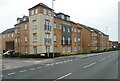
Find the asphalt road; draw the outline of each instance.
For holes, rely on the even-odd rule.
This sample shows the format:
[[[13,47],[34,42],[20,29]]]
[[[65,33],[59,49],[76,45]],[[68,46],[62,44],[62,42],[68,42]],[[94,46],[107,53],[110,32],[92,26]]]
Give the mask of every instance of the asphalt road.
[[[5,79],[53,79],[50,81],[61,81],[63,79],[118,79],[118,63],[119,65],[118,58],[118,52],[114,52],[110,53],[107,53],[95,56],[84,58],[76,58],[64,59],[66,58],[59,60],[42,64],[38,64],[30,66],[24,67],[8,70],[4,70],[0,76],[1,78],[2,76],[3,80]]]

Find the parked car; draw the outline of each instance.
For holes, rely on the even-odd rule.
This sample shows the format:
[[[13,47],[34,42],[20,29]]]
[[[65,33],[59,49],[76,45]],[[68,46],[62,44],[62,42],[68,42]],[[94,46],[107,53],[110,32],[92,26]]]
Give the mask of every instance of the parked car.
[[[15,54],[15,51],[13,50],[8,50],[7,52],[3,53],[3,56],[13,56],[11,55]]]

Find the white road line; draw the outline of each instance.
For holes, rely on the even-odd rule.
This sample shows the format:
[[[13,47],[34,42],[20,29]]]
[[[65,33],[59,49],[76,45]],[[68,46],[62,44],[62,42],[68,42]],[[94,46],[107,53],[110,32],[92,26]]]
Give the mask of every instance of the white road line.
[[[69,60],[72,61],[74,60]]]
[[[41,67],[37,67],[37,69],[43,68]]]
[[[70,62],[68,59],[67,62]]]
[[[54,63],[57,64],[59,64],[59,62]]]
[[[65,75],[53,81],[56,81],[64,78],[72,74],[73,73],[69,73]]]
[[[35,68],[31,68],[33,69],[29,69],[31,70],[35,70]]]
[[[64,63],[62,62],[61,60],[60,64]]]
[[[12,75],[16,73],[14,72],[10,73],[7,75]]]
[[[66,63],[66,61],[63,62]]]
[[[26,72],[28,70],[21,70],[23,71],[19,71],[22,72]]]
[[[102,61],[106,59],[107,58],[104,58],[100,60],[98,61]]]
[[[93,63],[92,63],[84,67],[85,68],[89,67],[97,63],[95,62]]]
[[[0,77],[3,77],[3,75],[0,75]]]

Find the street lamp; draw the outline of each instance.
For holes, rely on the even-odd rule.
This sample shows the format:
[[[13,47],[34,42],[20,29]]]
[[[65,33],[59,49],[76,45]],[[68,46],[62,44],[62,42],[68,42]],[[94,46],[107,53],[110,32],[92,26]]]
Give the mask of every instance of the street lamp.
[[[52,0],[52,18],[53,16],[52,22],[53,34],[52,38],[53,36],[53,59],[54,57],[54,1],[56,0]]]

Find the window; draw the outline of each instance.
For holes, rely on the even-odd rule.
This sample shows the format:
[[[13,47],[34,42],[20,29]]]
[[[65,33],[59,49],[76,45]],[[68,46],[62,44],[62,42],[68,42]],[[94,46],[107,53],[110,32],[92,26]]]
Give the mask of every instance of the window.
[[[10,34],[8,34],[8,37],[10,37]]]
[[[11,36],[12,37],[15,35],[12,33]]]
[[[80,38],[78,38],[78,43],[80,43]]]
[[[54,28],[56,28],[56,23],[54,23]]]
[[[18,52],[20,52],[20,47],[18,47]]]
[[[37,33],[33,33],[33,42],[37,42]]]
[[[31,14],[34,15],[34,10],[33,11],[32,9]]]
[[[15,33],[17,33],[17,29],[15,29]]]
[[[16,37],[15,39],[15,43],[17,43],[18,42]]]
[[[17,29],[17,33],[20,33],[20,29]]]
[[[35,9],[35,14],[38,14],[38,9]]]
[[[71,47],[68,47],[68,52],[71,52]]]
[[[63,54],[65,51],[65,47],[62,48]]]
[[[61,24],[60,26],[60,30],[62,28]]]
[[[68,22],[70,19],[70,17],[67,17]]]
[[[65,31],[65,26],[63,26],[63,31]]]
[[[76,43],[76,38],[74,38],[74,42]]]
[[[33,28],[37,28],[36,21],[37,20],[33,20]]]
[[[80,29],[78,29],[78,33],[80,33]]]
[[[37,46],[35,46],[33,47],[34,53],[35,54],[37,54]]]
[[[45,21],[44,28],[45,31],[51,31],[50,21]]]
[[[43,9],[43,13],[46,14],[47,14],[47,10],[45,9]]]
[[[68,38],[68,44],[70,44],[70,40],[71,40],[69,36]]]
[[[48,46],[46,46],[46,52],[50,52],[50,47]]]
[[[25,42],[27,42],[27,36],[25,36]]]
[[[50,10],[48,11],[48,15],[52,16],[50,15],[52,14]]]
[[[78,51],[80,51],[80,45],[78,48]]]
[[[54,41],[57,41],[56,36],[55,34],[54,37]]]
[[[18,43],[20,44],[20,36],[18,39]]]
[[[63,35],[62,39],[64,45],[65,43],[65,37]]]
[[[18,19],[17,22],[18,25],[20,23],[20,19]]]
[[[45,34],[45,43],[51,43],[50,36],[50,34]]]
[[[57,52],[57,47],[54,47],[54,52]]]
[[[92,44],[97,44],[97,42],[98,41],[94,40],[93,39]]]
[[[76,28],[74,28],[74,32],[76,32]]]
[[[64,19],[64,15],[61,15],[61,18]]]
[[[74,48],[74,51],[76,51],[76,45]]]
[[[97,36],[97,34],[96,33],[92,33],[92,36]]]
[[[70,32],[70,28],[68,26],[68,32]]]
[[[3,38],[5,38],[5,35],[2,35]]]
[[[29,48],[25,47],[25,53],[28,53],[28,49]]]
[[[27,24],[25,24],[24,27],[25,31],[27,28]]]

